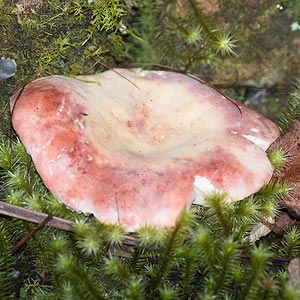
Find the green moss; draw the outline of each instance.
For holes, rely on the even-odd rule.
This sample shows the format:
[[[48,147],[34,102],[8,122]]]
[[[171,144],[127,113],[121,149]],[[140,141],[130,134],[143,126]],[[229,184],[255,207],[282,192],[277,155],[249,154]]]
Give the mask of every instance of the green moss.
[[[212,19],[207,15],[198,1],[191,0],[179,1],[164,1],[158,0],[152,1],[146,0],[141,3],[137,2],[136,7],[137,13],[134,14],[133,25],[137,35],[142,39],[133,41],[139,48],[132,48],[129,53],[140,58],[137,62],[142,63],[163,64],[183,70],[191,72],[202,66],[217,66],[221,58],[233,54],[235,45],[235,42],[232,34],[222,29],[212,25]]]
[[[266,204],[277,207],[277,196],[282,190],[272,186],[252,197],[234,205],[227,205],[222,195],[211,195],[208,208],[194,208],[189,212],[184,213],[174,229],[164,230],[147,226],[139,230],[136,235],[136,245],[121,251],[125,237],[124,231],[118,226],[106,226],[93,219],[78,215],[62,207],[45,189],[19,141],[11,144],[8,139],[3,138],[3,146],[0,152],[0,158],[5,157],[12,164],[2,163],[1,174],[4,179],[5,201],[43,211],[72,220],[77,220],[72,233],[66,233],[50,228],[44,228],[25,244],[18,259],[10,263],[9,269],[0,273],[0,280],[6,282],[13,267],[22,273],[23,279],[17,289],[23,298],[46,297],[41,299],[62,299],[66,297],[77,300],[83,296],[87,299],[149,299],[187,299],[203,299],[209,297],[222,297],[226,295],[234,299],[239,299],[240,295],[248,295],[246,299],[264,299],[262,295],[269,294],[279,295],[277,289],[268,283],[274,279],[268,274],[272,270],[271,255],[284,255],[288,253],[296,254],[299,250],[299,231],[288,233],[282,243],[284,247],[259,247],[248,245],[248,235],[254,223],[269,215],[270,211],[265,208]],[[12,257],[11,246],[33,226],[28,222],[7,218],[1,218],[0,223],[6,235],[13,236],[3,246],[8,256]],[[241,265],[241,254],[248,256],[250,263],[245,266]],[[8,295],[14,295],[11,285],[5,285],[4,292]],[[275,285],[284,286],[287,281],[283,279]],[[39,282],[35,281],[37,276],[41,278]],[[15,180],[16,176],[24,180]],[[32,183],[28,190],[28,182]]]
[[[17,4],[12,1],[2,1],[0,12],[0,28],[1,32],[0,47],[0,56],[5,56],[15,59],[17,66],[17,74],[12,78],[0,83],[1,97],[0,101],[1,107],[5,107],[0,113],[7,117],[9,108],[5,105],[14,91],[36,78],[54,74],[75,75],[89,73],[94,73],[104,68],[95,62],[94,58],[101,59],[112,67],[116,65],[119,60],[129,59],[125,50],[124,34],[121,29],[124,29],[123,20],[126,15],[128,8],[124,2],[116,0],[108,1],[104,0],[94,1],[52,1],[44,0],[31,2],[21,1]],[[8,128],[6,119],[0,126]]]
[[[285,110],[281,113],[281,117],[279,123],[279,127],[282,134],[287,132],[289,128],[291,125],[295,120],[300,118],[300,86],[299,81],[297,87],[291,94],[291,97],[289,101],[288,105]]]
[[[273,149],[268,155],[268,157],[274,168],[274,170],[275,172],[283,168],[288,162],[288,157],[286,151],[285,151],[281,149]]]
[[[35,224],[15,218],[0,216],[0,299],[117,299],[293,299],[299,298],[299,289],[289,285],[286,266],[277,266],[274,262],[274,257],[299,257],[300,231],[294,228],[284,233],[283,239],[273,236],[260,240],[254,245],[249,245],[249,236],[254,225],[278,212],[281,198],[288,195],[290,191],[288,184],[270,183],[249,198],[231,205],[225,203],[225,195],[213,194],[208,199],[208,207],[192,207],[191,211],[184,213],[175,227],[167,230],[145,226],[129,237],[131,242],[127,245],[124,229],[117,225],[107,226],[90,217],[69,210],[52,196],[43,184],[23,146],[10,132],[9,98],[16,89],[38,77],[56,74],[71,76],[97,72],[105,69],[98,61],[110,66],[129,66],[130,62],[147,63],[163,63],[184,70],[198,72],[198,68],[217,67],[224,58],[243,52],[252,57],[256,55],[259,49],[249,54],[252,48],[240,43],[236,37],[245,37],[247,32],[246,23],[250,20],[257,24],[276,14],[276,7],[264,2],[261,9],[248,10],[249,6],[233,1],[219,1],[219,9],[213,16],[205,11],[198,1],[191,0],[175,1],[119,1],[115,0],[73,1],[5,1],[0,1],[1,55],[15,59],[18,66],[17,75],[0,83],[1,96],[0,127],[0,195],[2,201],[61,217],[75,222],[72,232],[65,232],[49,227],[43,228],[27,241],[18,252],[12,253],[13,246],[29,232]],[[285,118],[284,132],[295,118],[299,117],[299,91],[295,91],[290,109]],[[279,150],[269,154],[276,170],[288,163],[283,153]],[[223,14],[223,22],[219,23],[211,21],[219,14]],[[268,33],[266,29],[259,34],[260,40]],[[19,274],[18,279],[12,279],[12,270]],[[258,42],[253,36],[247,35],[248,41]],[[239,19],[239,11],[245,17]],[[228,5],[235,9],[227,9]]]

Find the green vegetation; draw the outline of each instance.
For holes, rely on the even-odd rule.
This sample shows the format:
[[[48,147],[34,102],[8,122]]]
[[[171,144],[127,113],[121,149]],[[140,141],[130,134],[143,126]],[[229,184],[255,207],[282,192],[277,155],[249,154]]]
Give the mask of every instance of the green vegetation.
[[[63,299],[110,299],[214,299],[271,299],[297,299],[299,292],[287,284],[287,265],[275,264],[280,257],[290,258],[300,256],[300,233],[297,228],[293,228],[284,234],[283,239],[268,239],[255,245],[250,243],[249,236],[254,224],[276,214],[281,197],[286,196],[290,190],[288,185],[275,185],[271,183],[249,198],[233,205],[226,204],[222,195],[211,195],[208,199],[209,207],[193,207],[191,211],[184,213],[175,228],[164,231],[153,227],[142,227],[134,236],[135,244],[125,247],[128,237],[120,226],[106,226],[91,218],[76,213],[68,209],[51,196],[42,183],[30,159],[19,141],[12,143],[3,135],[0,150],[0,170],[2,181],[2,198],[5,202],[43,212],[74,221],[73,232],[66,232],[48,227],[41,229],[18,250],[12,252],[12,248],[34,225],[28,222],[8,217],[1,217],[0,226],[1,251],[0,294],[3,299]],[[288,296],[294,292],[294,297]]]
[[[30,158],[10,127],[9,99],[14,91],[36,78],[56,74],[71,76],[98,72],[110,67],[158,67],[152,64],[160,64],[196,74],[219,85],[236,98],[253,106],[252,95],[260,89],[272,88],[279,100],[274,103],[272,95],[254,103],[263,111],[271,109],[273,119],[278,119],[279,111],[284,105],[288,107],[280,122],[282,132],[286,132],[291,123],[300,116],[300,88],[295,88],[288,106],[285,102],[297,75],[290,71],[299,65],[297,53],[286,49],[297,49],[299,32],[290,28],[291,23],[298,21],[299,5],[297,1],[283,1],[278,8],[278,1],[262,1],[258,7],[255,1],[229,1],[163,0],[123,1],[113,0],[67,1],[50,0],[32,1],[17,1],[1,0],[0,5],[0,55],[14,59],[18,67],[16,75],[0,83],[0,200],[12,204],[59,217],[74,222],[71,232],[44,226],[19,249],[14,247],[35,225],[30,222],[7,216],[0,216],[0,299],[36,299],[40,300],[81,299],[244,299],[300,299],[300,289],[288,283],[287,262],[300,254],[300,230],[293,226],[278,237],[273,233],[255,243],[250,243],[250,234],[256,224],[276,215],[280,211],[281,199],[292,191],[287,183],[269,183],[253,196],[233,205],[226,204],[223,195],[210,195],[208,207],[195,207],[183,214],[175,227],[166,231],[151,227],[142,228],[132,236],[128,236],[120,226],[104,226],[90,216],[75,213],[56,200],[44,186]],[[269,156],[276,171],[288,164],[286,153],[277,148]],[[283,90],[284,100],[278,96]]]

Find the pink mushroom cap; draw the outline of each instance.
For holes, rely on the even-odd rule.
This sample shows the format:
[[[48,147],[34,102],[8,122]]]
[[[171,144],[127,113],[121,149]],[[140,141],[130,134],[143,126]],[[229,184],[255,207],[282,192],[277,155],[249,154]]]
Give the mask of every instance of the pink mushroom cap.
[[[123,225],[127,231],[133,231],[144,225],[173,226],[181,212],[193,203],[204,204],[206,195],[212,192],[225,192],[229,202],[238,201],[254,193],[270,180],[273,170],[265,152],[269,145],[280,135],[274,123],[239,103],[230,100],[207,85],[185,75],[172,72],[116,69],[91,76],[81,76],[76,79],[59,76],[41,78],[29,84],[20,92],[16,92],[11,101],[12,123],[21,140],[34,162],[37,170],[50,192],[69,207],[77,211],[94,214],[96,218],[106,223],[118,223]]]

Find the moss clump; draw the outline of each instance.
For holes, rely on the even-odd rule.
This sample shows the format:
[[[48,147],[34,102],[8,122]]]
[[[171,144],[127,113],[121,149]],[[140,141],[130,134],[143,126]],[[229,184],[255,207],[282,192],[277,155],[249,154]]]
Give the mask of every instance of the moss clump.
[[[126,13],[126,6],[118,1],[86,1],[81,3],[74,1],[45,1],[20,2],[16,4],[3,3],[1,7],[1,27],[2,37],[0,47],[3,55],[7,55],[15,59],[18,65],[17,80],[27,81],[39,76],[58,74],[79,74],[90,68],[94,62],[91,58],[104,56],[112,65],[117,57],[124,59],[122,35],[120,31],[123,27],[122,20]]]
[[[299,289],[288,284],[287,261],[299,255],[300,243],[300,231],[296,228],[289,229],[281,239],[274,235],[250,245],[250,233],[256,223],[274,216],[278,212],[281,198],[289,194],[290,188],[287,184],[271,183],[262,188],[258,193],[234,205],[227,205],[222,194],[211,195],[208,200],[209,207],[193,207],[191,211],[184,213],[175,227],[168,230],[149,227],[141,228],[134,236],[128,236],[120,226],[105,226],[93,218],[78,214],[68,209],[49,194],[20,142],[10,137],[9,112],[8,100],[13,91],[37,77],[56,74],[73,75],[97,72],[103,68],[99,60],[110,67],[127,66],[131,61],[146,63],[164,63],[182,70],[199,72],[199,67],[206,76],[213,67],[219,66],[222,59],[238,51],[248,54],[251,48],[245,43],[236,48],[236,36],[245,37],[255,46],[267,33],[265,29],[260,36],[257,25],[278,15],[276,8],[265,1],[260,9],[249,9],[255,2],[218,1],[217,9],[208,14],[203,8],[203,1],[189,0],[119,1],[115,0],[63,1],[54,0],[12,1],[0,1],[1,55],[15,59],[19,68],[16,76],[0,83],[0,131],[0,193],[1,201],[54,215],[74,222],[73,232],[66,232],[48,227],[42,228],[17,251],[13,247],[34,227],[32,223],[14,218],[0,216],[0,299],[75,299],[165,299],[300,299]],[[299,115],[299,92],[295,91],[290,110],[284,117],[283,132]],[[284,167],[285,159],[284,153],[280,152],[269,154],[276,170]],[[248,31],[247,24],[251,22],[254,34]],[[260,48],[256,47],[252,57],[260,54]],[[223,15],[223,22],[211,22],[217,18]],[[248,17],[239,19],[239,14]]]
[[[193,207],[191,211],[183,213],[176,226],[172,229],[166,230],[146,226],[130,237],[117,225],[109,226],[102,224],[93,218],[80,215],[68,209],[51,196],[44,186],[35,170],[30,158],[19,141],[11,143],[7,137],[2,136],[0,151],[0,172],[3,183],[2,188],[2,201],[55,215],[74,221],[73,232],[65,232],[49,227],[41,229],[16,252],[12,252],[13,246],[33,227],[31,223],[12,218],[0,217],[0,229],[1,251],[5,257],[0,262],[2,268],[0,274],[0,295],[18,299],[99,299],[250,299],[297,299],[300,291],[287,285],[287,265],[276,264],[277,258],[284,257],[290,259],[299,255],[300,235],[299,229],[292,229],[286,232],[283,239],[274,238],[263,240],[254,245],[250,244],[249,237],[254,225],[261,220],[274,216],[278,207],[279,199],[289,194],[289,189],[271,183],[256,194],[232,206],[225,202],[223,195],[213,194],[208,199],[209,207]],[[16,278],[11,282],[12,269]]]
[[[13,92],[20,88],[25,84],[39,77],[57,74],[61,74],[70,76],[88,73],[94,73],[104,68],[94,60],[98,59],[113,67],[129,59],[126,49],[124,38],[128,33],[124,24],[128,8],[125,2],[116,0],[74,1],[44,0],[40,1],[0,1],[0,28],[1,32],[0,45],[0,56],[9,57],[15,60],[17,64],[17,72],[15,76],[5,81],[0,81],[0,88],[1,92],[0,99],[0,128],[7,133],[9,126],[9,98]]]
[[[212,66],[216,67],[220,63],[220,59],[234,53],[235,43],[234,35],[220,27],[212,25],[212,19],[205,11],[199,1],[193,0],[176,1],[178,0],[166,1],[157,0],[153,1],[147,0],[141,3],[137,2],[133,20],[132,21],[133,27],[137,34],[141,39],[133,41],[138,47],[130,49],[130,53],[138,56],[140,63],[161,63],[186,71],[192,72],[196,70],[199,71],[199,67],[208,66]]]
[[[124,26],[122,22],[126,14],[126,3],[115,0],[109,1],[52,1],[44,0],[42,1],[4,1],[0,2],[0,27],[1,31],[0,48],[0,56],[9,57],[15,59],[18,69],[16,76],[4,82],[0,82],[1,97],[0,101],[2,108],[7,102],[13,91],[30,81],[38,77],[56,74],[78,75],[87,72],[96,72],[101,66],[95,64],[94,58],[100,58],[111,66],[115,66],[120,60],[124,60],[127,56],[124,47]]]

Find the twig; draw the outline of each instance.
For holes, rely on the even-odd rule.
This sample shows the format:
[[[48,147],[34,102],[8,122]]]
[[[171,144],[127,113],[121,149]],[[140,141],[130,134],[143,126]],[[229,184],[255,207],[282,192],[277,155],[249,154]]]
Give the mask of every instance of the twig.
[[[32,210],[6,203],[7,202],[0,201],[0,215],[4,215],[36,223],[43,226],[48,226],[67,231],[73,231],[74,222],[70,221],[60,218],[52,216],[50,220],[46,219],[50,216],[44,213],[33,211]],[[136,245],[136,241],[134,236],[127,234],[123,243],[124,245],[132,247]],[[44,220],[48,221],[46,223],[42,224]]]
[[[0,214],[32,222],[36,223],[40,223],[48,217],[48,214],[32,211],[28,209],[9,204],[4,202],[0,201]],[[48,222],[45,225],[49,226],[68,231],[72,231],[73,223],[73,222],[63,219],[56,217],[52,217],[52,219]]]
[[[242,111],[238,104],[236,103],[228,96],[213,85],[202,79],[196,75],[188,73],[179,69],[165,65],[161,64],[151,63],[152,64],[148,64],[151,65],[158,67],[163,68],[167,70],[182,74],[199,82],[213,89],[218,93],[224,97],[236,107],[241,115],[242,115]],[[147,63],[141,63],[144,65],[148,65]]]
[[[36,223],[39,224],[23,237],[21,241],[17,243],[13,249],[14,252],[18,250],[35,232],[44,226],[49,226],[57,228],[63,230],[68,231],[72,231],[73,226],[74,222],[70,221],[43,213],[32,211],[31,210],[13,205],[0,201],[0,214]],[[122,244],[128,246],[131,248],[118,249],[114,249],[114,253],[123,256],[128,256],[132,250],[131,247],[136,246],[136,240],[134,236],[127,234],[125,239]],[[286,265],[290,262],[291,258],[271,258],[271,262],[276,265]],[[250,260],[250,256],[246,254],[241,254],[239,258],[242,263],[248,263]],[[22,243],[23,239],[25,241]]]
[[[294,258],[289,258],[273,257],[274,258],[270,258],[270,262],[274,265],[281,266],[286,265],[290,264],[288,263]],[[249,255],[247,254],[240,254],[239,257],[240,262],[243,263],[249,263],[251,260]]]
[[[112,71],[121,77],[129,82],[133,85],[139,90],[140,90],[139,86],[125,76],[119,72],[115,69],[110,67],[106,64],[102,62],[98,59],[97,58],[93,58],[95,62],[103,66],[109,70]]]
[[[48,222],[52,220],[53,216],[52,215],[48,215],[45,219],[36,226],[31,229],[21,240],[16,243],[12,250],[13,253],[17,252],[36,232],[45,226]]]

